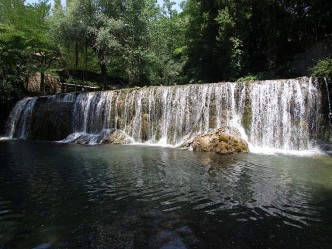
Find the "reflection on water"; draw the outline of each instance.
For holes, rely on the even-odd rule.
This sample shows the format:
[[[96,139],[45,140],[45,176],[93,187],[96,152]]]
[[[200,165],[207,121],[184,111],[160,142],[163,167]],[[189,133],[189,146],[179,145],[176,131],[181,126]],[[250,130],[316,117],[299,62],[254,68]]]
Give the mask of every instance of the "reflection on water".
[[[223,156],[206,153],[196,153],[168,148],[133,146],[115,146],[109,145],[85,146],[15,141],[1,141],[0,149],[0,248],[206,248],[332,248],[332,158],[327,156],[311,157],[278,156],[250,154],[246,155]]]

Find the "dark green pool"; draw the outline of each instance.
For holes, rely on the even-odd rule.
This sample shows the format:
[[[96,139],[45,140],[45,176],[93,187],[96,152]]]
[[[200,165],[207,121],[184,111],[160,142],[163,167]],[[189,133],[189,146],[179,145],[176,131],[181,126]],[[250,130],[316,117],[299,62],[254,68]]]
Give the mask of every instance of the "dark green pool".
[[[225,156],[210,154],[198,154],[193,152],[167,148],[135,146],[87,146],[17,141],[0,141],[0,248],[35,248],[39,249],[52,248],[332,248],[332,157],[324,156],[301,157],[281,155],[260,155],[256,154]]]

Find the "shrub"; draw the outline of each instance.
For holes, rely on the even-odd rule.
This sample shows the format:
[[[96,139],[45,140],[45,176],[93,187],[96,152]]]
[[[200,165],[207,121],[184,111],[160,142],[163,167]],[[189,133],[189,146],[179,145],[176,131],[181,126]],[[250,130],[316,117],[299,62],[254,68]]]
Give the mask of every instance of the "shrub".
[[[310,69],[311,74],[316,77],[326,77],[331,79],[332,77],[332,58],[325,58],[327,59],[322,59],[318,61],[314,67]]]
[[[249,74],[251,75],[244,76],[236,80],[238,82],[254,81],[259,80],[259,79],[258,75],[253,75]]]

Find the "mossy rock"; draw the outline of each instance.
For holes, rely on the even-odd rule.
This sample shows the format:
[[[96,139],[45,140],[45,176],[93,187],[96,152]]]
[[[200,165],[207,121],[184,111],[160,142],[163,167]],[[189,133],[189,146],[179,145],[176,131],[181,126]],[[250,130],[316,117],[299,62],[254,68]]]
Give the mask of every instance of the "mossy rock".
[[[222,142],[228,142],[230,138],[229,135],[224,134],[220,134],[222,135],[219,135],[219,141]]]
[[[146,141],[148,140],[149,124],[149,114],[145,113],[142,116],[141,133],[141,137],[142,141]]]
[[[194,151],[213,152],[226,155],[226,154],[243,153],[248,153],[249,149],[248,145],[246,141],[238,137],[225,133],[223,129],[218,129],[217,131],[203,135],[198,136],[193,140],[192,145]]]
[[[102,144],[129,144],[133,142],[133,139],[130,137],[124,132],[123,131],[114,129],[114,130],[102,140]]]

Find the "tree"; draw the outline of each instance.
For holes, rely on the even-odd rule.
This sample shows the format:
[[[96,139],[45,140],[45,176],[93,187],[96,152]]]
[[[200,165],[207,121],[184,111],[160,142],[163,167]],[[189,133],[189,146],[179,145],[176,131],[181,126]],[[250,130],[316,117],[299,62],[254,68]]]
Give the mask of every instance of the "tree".
[[[57,47],[49,36],[48,29],[48,20],[49,6],[46,1],[42,1],[37,4],[31,5],[25,5],[23,1],[0,0],[0,50],[1,56],[0,63],[1,101],[9,103],[14,100],[24,91],[24,83],[28,75],[39,70],[43,74],[45,70],[56,57],[58,52]]]
[[[168,0],[164,2],[162,9],[159,9],[156,20],[150,24],[151,50],[156,56],[153,64],[154,66],[151,72],[150,77],[151,82],[162,84],[167,84],[186,83],[187,81],[184,70],[184,67],[187,61],[187,48],[185,34],[187,23],[186,15],[177,12],[174,8],[174,3]]]
[[[218,67],[221,73],[221,78],[224,80],[234,80],[246,72],[248,65],[248,46],[246,42],[248,39],[250,29],[248,29],[248,23],[252,15],[251,7],[248,3],[248,1],[242,0],[238,1],[220,1],[219,6],[218,14],[215,20],[218,26],[217,45],[218,50],[217,51],[219,60]]]
[[[110,2],[108,1],[94,1],[86,0],[84,1],[74,0],[68,2],[66,11],[64,13],[59,5],[54,10],[54,17],[52,23],[52,28],[55,39],[66,48],[75,46],[76,67],[77,69],[78,63],[79,47],[84,47],[87,52],[87,46],[94,52],[98,59],[101,72],[105,83],[105,79],[107,72],[107,66],[110,61],[112,56],[121,46],[119,39],[124,25],[121,20],[117,19],[118,11],[117,1]]]
[[[159,7],[154,0],[128,0],[124,2],[122,18],[125,25],[125,30],[122,42],[123,44],[123,55],[121,61],[125,62],[121,69],[127,73],[123,76],[128,78],[129,82],[136,85],[151,84],[164,84],[175,83],[180,80],[175,75],[179,75],[182,68],[177,62],[173,54],[178,44],[184,40],[179,37],[185,33],[178,31],[185,26],[176,26],[177,13],[172,9],[173,3],[166,1],[168,5],[167,10]],[[119,62],[114,60],[114,67]]]
[[[196,81],[201,80],[205,82],[210,82],[216,79],[220,79],[220,75],[218,67],[217,48],[217,43],[216,38],[218,34],[218,27],[216,24],[215,20],[218,14],[218,7],[216,1],[202,0],[188,0],[187,4],[184,11],[188,18],[188,27],[186,32],[188,51],[188,56],[187,71],[191,80]]]

